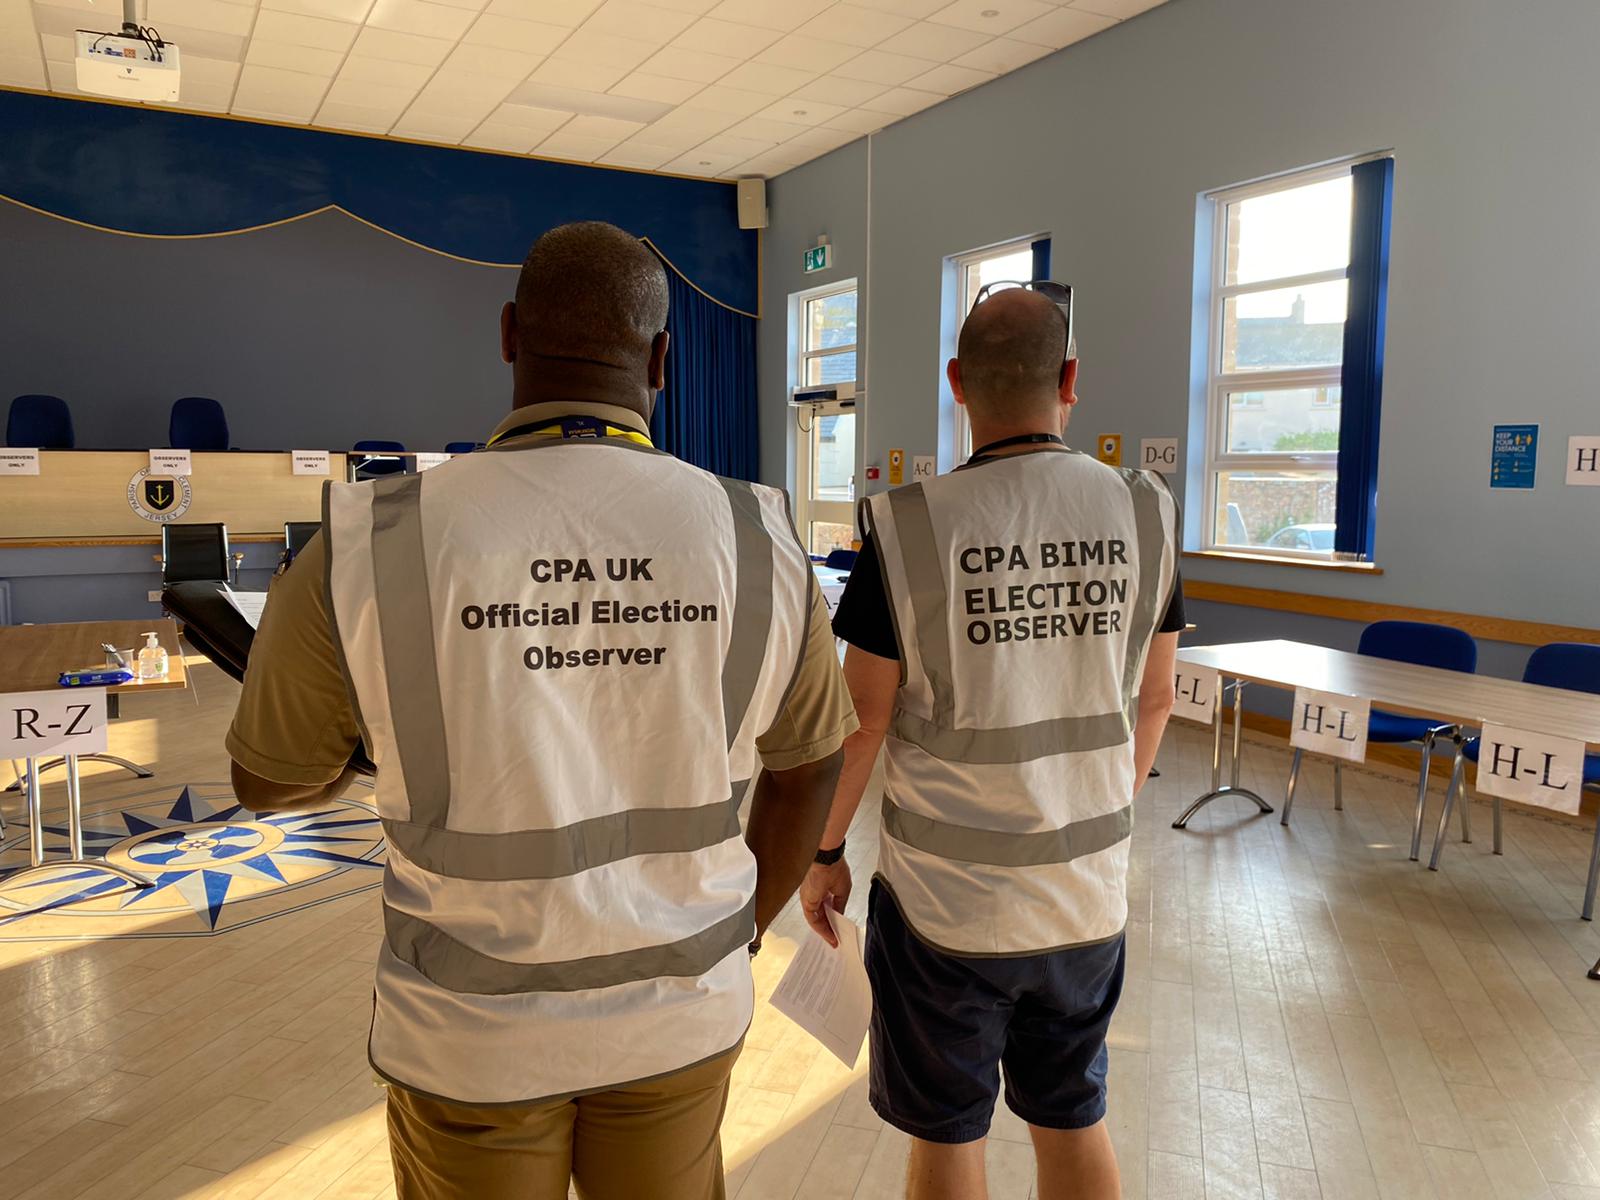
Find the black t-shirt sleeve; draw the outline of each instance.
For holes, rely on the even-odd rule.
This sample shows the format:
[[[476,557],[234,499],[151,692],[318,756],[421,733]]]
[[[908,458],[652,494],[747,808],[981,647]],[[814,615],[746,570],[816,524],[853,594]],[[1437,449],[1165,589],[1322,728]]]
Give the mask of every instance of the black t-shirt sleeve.
[[[883,658],[899,661],[901,657],[890,602],[885,588],[874,542],[870,534],[864,535],[861,548],[836,609],[832,624],[835,636],[860,649]]]
[[[1181,574],[1177,574],[1174,579],[1173,594],[1165,615],[1157,631],[1161,633],[1182,632],[1186,625],[1186,621]]]

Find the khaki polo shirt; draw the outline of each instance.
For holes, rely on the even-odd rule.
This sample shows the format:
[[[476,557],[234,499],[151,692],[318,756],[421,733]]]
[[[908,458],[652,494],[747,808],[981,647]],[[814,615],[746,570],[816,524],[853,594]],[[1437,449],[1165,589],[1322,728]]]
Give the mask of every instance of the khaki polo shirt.
[[[360,742],[353,704],[342,671],[328,610],[325,552],[320,531],[296,558],[292,568],[275,581],[251,651],[250,664],[226,747],[233,759],[256,776],[284,784],[317,785],[337,779]],[[859,725],[845,684],[821,591],[813,580],[807,642],[790,694],[773,725],[756,740],[763,766],[771,770],[787,770],[830,756]],[[629,410],[596,404],[533,405],[514,411],[493,435],[509,444],[518,439],[505,436],[521,426],[554,416],[582,415],[600,418],[617,427],[646,432],[640,418]]]

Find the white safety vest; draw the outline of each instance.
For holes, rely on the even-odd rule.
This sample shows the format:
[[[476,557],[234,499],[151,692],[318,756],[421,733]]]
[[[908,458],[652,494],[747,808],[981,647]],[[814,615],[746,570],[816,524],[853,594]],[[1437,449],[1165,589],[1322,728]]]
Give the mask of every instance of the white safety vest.
[[[1080,453],[1033,452],[999,459],[866,499],[861,515],[875,542],[902,649],[903,678],[886,744],[886,780],[879,871],[913,930],[934,947],[964,956],[1019,956],[1108,940],[1121,932],[1128,917],[1125,886],[1134,786],[1133,727],[1137,689],[1153,630],[1173,592],[1177,504],[1159,476],[1107,467]]]
[[[515,441],[417,474],[326,489],[330,605],[366,745],[377,767],[376,801],[389,844],[370,1056],[379,1074],[416,1092],[467,1104],[521,1103],[599,1090],[681,1070],[734,1048],[745,1034],[754,1009],[749,961],[757,865],[742,838],[737,808],[754,769],[754,739],[774,722],[803,652],[812,578],[781,491],[718,478],[663,453],[618,438]]]

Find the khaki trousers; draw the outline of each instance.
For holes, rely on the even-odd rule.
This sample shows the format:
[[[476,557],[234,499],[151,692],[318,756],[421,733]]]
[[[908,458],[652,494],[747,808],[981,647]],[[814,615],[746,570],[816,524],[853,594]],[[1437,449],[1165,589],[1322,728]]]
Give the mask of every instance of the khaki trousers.
[[[565,1200],[571,1182],[582,1200],[726,1200],[719,1131],[728,1096],[730,1074],[741,1046],[706,1063],[657,1079],[571,1099],[530,1105],[474,1107],[428,1098],[398,1086],[389,1087],[388,1128],[399,1200]]]

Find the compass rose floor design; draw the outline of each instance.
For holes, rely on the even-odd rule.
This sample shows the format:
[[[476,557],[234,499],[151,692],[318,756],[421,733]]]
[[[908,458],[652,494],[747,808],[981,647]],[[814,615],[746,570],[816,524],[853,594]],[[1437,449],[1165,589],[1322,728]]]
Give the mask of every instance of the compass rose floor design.
[[[0,843],[0,941],[206,936],[251,924],[380,886],[385,856],[381,825],[371,804],[346,799],[309,811],[259,815],[241,807],[226,784],[190,784],[175,795],[170,785],[122,798],[117,808],[84,815],[84,853],[153,879],[153,887],[138,889],[118,876],[88,867],[65,867],[8,883],[8,875],[29,862],[26,821],[10,822]],[[65,855],[67,836],[63,815],[46,811],[46,858]]]

